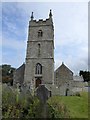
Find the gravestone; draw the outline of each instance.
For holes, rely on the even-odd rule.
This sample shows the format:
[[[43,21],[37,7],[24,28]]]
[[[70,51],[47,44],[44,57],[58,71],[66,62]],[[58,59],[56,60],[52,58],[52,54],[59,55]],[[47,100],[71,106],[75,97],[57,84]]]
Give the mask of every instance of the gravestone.
[[[46,85],[39,85],[35,92],[36,96],[39,98],[42,103],[46,103],[47,99],[51,96],[51,91],[48,90],[45,86]]]

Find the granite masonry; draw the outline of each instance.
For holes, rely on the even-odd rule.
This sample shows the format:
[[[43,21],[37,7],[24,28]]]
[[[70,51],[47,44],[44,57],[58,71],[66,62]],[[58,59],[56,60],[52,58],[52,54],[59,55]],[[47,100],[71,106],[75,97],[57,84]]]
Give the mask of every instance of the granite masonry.
[[[83,83],[83,78],[79,76],[73,76],[73,72],[63,63],[62,64],[58,69],[54,71],[54,29],[52,15],[51,9],[49,13],[49,18],[45,20],[41,19],[37,20],[39,21],[34,20],[33,11],[32,13],[30,22],[29,20],[28,35],[27,48],[25,64],[22,65],[15,71],[14,76],[14,85],[18,83],[19,83],[20,86],[26,86],[30,89],[31,93],[33,91],[39,90],[37,92],[43,87],[41,86],[47,87],[43,89],[50,91],[50,94],[55,95],[71,95],[75,92],[78,91],[82,91],[85,85],[84,81]],[[40,89],[38,88],[40,85]]]

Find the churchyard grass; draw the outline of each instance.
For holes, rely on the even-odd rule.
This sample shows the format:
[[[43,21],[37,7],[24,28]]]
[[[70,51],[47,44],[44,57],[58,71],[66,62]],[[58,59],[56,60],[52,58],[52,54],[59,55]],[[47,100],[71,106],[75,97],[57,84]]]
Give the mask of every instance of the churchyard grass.
[[[7,86],[3,86],[2,95],[2,112],[3,118],[10,118],[8,117],[15,118],[23,118],[21,117],[30,118],[41,118],[42,116],[43,110],[42,106],[40,102],[37,98],[37,97],[32,96],[28,90],[25,94],[24,92],[19,93],[17,89],[8,88]],[[81,95],[79,96],[52,96],[52,97],[48,99],[47,104],[47,117],[50,118],[87,118],[88,116],[88,93],[84,92],[79,94]]]
[[[68,114],[70,118],[88,118],[88,93],[86,92],[82,92],[81,91],[80,96],[55,96],[51,97],[48,101],[48,103],[54,107],[55,103],[57,103],[56,109],[60,103],[61,104],[63,105],[64,104],[66,106]]]

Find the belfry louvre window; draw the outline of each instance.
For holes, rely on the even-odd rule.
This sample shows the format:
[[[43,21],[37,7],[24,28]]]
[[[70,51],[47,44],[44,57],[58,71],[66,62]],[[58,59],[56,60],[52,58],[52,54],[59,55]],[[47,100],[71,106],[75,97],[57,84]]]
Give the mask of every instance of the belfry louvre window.
[[[42,65],[39,63],[36,64],[36,69],[35,74],[42,74]]]
[[[43,34],[42,30],[39,30],[38,33],[38,37],[42,37],[43,35]]]

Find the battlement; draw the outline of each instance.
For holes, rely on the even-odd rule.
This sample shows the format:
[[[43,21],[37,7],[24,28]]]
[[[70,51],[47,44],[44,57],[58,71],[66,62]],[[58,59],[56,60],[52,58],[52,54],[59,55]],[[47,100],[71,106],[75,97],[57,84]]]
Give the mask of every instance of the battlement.
[[[36,20],[32,20],[31,22],[41,23],[42,22],[48,22],[46,21],[50,19],[42,20],[44,19],[39,19],[38,21]]]
[[[45,25],[53,25],[52,18],[52,14],[50,9],[49,18],[44,20],[43,19],[35,20],[34,21],[33,11],[31,15],[31,20],[29,22],[29,26],[38,26],[42,25],[40,26]]]
[[[32,26],[38,26],[43,25],[41,26],[46,25],[53,25],[53,23],[51,19],[49,18],[45,20],[41,19],[37,20],[33,20],[29,21],[29,25]]]

